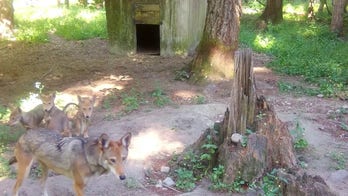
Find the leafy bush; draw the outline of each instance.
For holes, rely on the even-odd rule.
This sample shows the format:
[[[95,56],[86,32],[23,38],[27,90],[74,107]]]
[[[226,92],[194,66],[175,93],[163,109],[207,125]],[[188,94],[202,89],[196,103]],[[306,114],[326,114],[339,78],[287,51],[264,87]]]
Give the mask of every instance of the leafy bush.
[[[196,179],[193,175],[193,172],[184,168],[180,168],[176,170],[177,174],[177,176],[176,187],[177,187],[182,190],[186,191],[190,191],[191,190],[195,187],[195,183]]]

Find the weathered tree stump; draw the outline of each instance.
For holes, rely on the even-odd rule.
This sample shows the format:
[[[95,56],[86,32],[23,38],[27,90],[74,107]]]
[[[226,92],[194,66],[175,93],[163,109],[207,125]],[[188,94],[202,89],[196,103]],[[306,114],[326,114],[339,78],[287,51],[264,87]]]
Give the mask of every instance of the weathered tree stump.
[[[198,140],[187,149],[197,154],[204,153],[202,146],[208,142],[213,142],[218,148],[208,167],[215,167],[223,164],[225,171],[222,181],[226,184],[231,184],[235,181],[241,179],[247,183],[251,183],[260,180],[260,178],[275,169],[279,169],[277,175],[285,179],[289,183],[282,185],[281,190],[283,195],[333,195],[324,181],[318,176],[308,176],[302,169],[298,167],[293,144],[292,138],[286,125],[278,119],[274,110],[273,106],[268,104],[265,97],[256,95],[255,90],[254,79],[252,71],[252,50],[246,49],[239,52],[235,58],[235,72],[231,94],[231,102],[226,110],[224,118],[222,122],[216,124],[213,129],[207,129]],[[246,140],[246,146],[242,147],[241,143],[232,142],[231,137],[233,133],[241,133]],[[250,134],[246,132],[247,128],[254,132]]]
[[[236,133],[245,134],[246,130],[248,126],[253,125],[254,121],[255,101],[256,97],[255,92],[254,78],[252,72],[252,51],[249,49],[244,49],[237,52],[235,58],[234,79],[232,80],[231,101],[229,105],[230,111],[229,121],[226,134],[229,138],[232,133]]]

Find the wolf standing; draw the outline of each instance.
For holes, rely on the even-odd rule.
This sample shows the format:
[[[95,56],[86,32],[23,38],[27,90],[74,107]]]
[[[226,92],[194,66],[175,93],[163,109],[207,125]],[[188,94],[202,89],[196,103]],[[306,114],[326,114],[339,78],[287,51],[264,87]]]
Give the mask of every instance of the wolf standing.
[[[18,107],[11,112],[8,124],[11,126],[13,126],[20,123],[23,126],[27,129],[36,128],[40,127],[40,125],[45,115],[42,103],[31,110],[27,112],[22,111],[20,107]]]
[[[64,175],[73,179],[73,184],[76,195],[81,196],[84,194],[83,190],[88,177],[95,175],[101,175],[110,172],[116,175],[123,181],[126,177],[124,171],[123,160],[127,159],[131,137],[131,133],[127,133],[117,141],[113,141],[106,134],[102,134],[96,139],[85,140],[77,137],[63,137],[57,132],[41,128],[39,129],[29,130],[21,136],[16,145],[15,150],[15,155],[18,162],[18,170],[17,179],[13,189],[13,195],[18,195],[19,189],[23,181],[29,173],[30,167],[34,159],[38,161],[42,168],[42,181],[44,188],[44,195],[48,195],[45,184],[48,176],[48,170],[51,169],[57,173]]]
[[[75,116],[71,119],[70,118],[71,123],[71,127],[68,127],[78,136],[83,135],[84,138],[88,138],[88,128],[93,112],[94,105],[96,97],[94,95],[92,98],[86,97],[82,97],[78,95],[78,104],[72,103],[67,104],[64,108],[63,112],[72,104],[77,106],[78,110]]]
[[[43,108],[45,113],[44,120],[47,128],[51,130],[55,130],[60,132],[63,134],[62,135],[71,137],[72,136],[71,132],[69,128],[69,120],[66,114],[55,105],[55,101],[56,93],[54,93],[47,95],[41,94],[40,96],[41,102],[42,100]]]

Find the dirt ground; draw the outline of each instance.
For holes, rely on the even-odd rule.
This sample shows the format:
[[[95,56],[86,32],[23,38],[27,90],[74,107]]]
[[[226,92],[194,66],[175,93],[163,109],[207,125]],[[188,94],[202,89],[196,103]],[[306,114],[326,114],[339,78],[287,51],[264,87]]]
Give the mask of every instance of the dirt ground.
[[[90,179],[85,190],[87,195],[225,195],[208,191],[208,182],[204,181],[191,193],[183,193],[164,187],[156,188],[156,183],[167,176],[160,171],[161,166],[166,166],[172,152],[180,152],[185,147],[194,142],[206,128],[212,127],[215,121],[221,120],[230,97],[230,81],[221,81],[204,85],[193,85],[183,81],[175,80],[176,72],[191,61],[190,57],[164,57],[136,54],[125,57],[118,57],[108,53],[106,40],[96,39],[81,41],[66,41],[52,35],[49,43],[39,45],[14,43],[0,43],[0,104],[8,105],[32,92],[37,92],[34,83],[41,82],[44,86],[44,91],[58,91],[59,96],[68,100],[76,100],[76,95],[97,95],[97,103],[90,130],[90,137],[96,137],[102,133],[107,133],[113,138],[117,139],[127,132],[132,132],[133,136],[127,163],[127,180],[120,181],[111,175],[107,175]],[[294,129],[297,122],[305,131],[305,137],[309,143],[309,148],[298,154],[299,160],[309,174],[320,175],[338,195],[348,195],[348,170],[336,170],[337,160],[347,160],[348,156],[348,133],[341,125],[348,125],[348,102],[343,100],[279,93],[277,85],[278,81],[297,82],[301,79],[278,75],[263,66],[270,58],[261,54],[254,54],[256,84],[258,95],[264,95],[274,106],[279,118],[289,126],[289,130]],[[74,195],[71,180],[59,175],[51,175],[48,181],[48,191],[50,195]],[[125,113],[122,104],[122,96],[136,91],[142,99],[139,109],[130,113]],[[20,195],[42,195],[42,189],[37,179],[29,178],[21,188]],[[151,95],[157,89],[161,90],[173,101],[161,108],[156,106]],[[0,195],[10,195],[15,179],[0,177]],[[340,153],[344,158],[337,158]],[[342,163],[347,168],[347,161]]]

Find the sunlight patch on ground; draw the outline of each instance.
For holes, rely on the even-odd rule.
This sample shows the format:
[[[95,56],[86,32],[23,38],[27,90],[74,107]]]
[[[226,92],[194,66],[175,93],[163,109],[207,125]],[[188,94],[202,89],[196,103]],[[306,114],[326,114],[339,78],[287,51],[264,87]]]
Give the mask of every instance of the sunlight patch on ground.
[[[83,85],[84,84],[74,86],[67,89],[69,92],[73,92],[76,94],[85,94],[86,96],[90,96],[95,93],[101,92],[105,92],[105,95],[108,95],[108,91],[117,90],[121,90],[125,89],[123,84],[118,84],[118,82],[123,81],[130,81],[134,79],[128,76],[119,76],[111,75],[100,80],[92,81],[91,84]]]
[[[152,155],[154,155],[161,152],[167,152],[171,153],[177,151],[184,148],[184,144],[178,141],[170,141],[166,139],[165,140],[165,135],[162,134],[163,130],[158,130],[153,128],[149,128],[149,129],[132,138],[132,143],[129,156],[128,158],[130,159],[137,160],[144,160],[148,157]]]
[[[275,43],[275,38],[271,36],[262,35],[258,34],[260,35],[257,35],[255,40],[254,43],[256,45],[262,48],[266,48],[267,49],[272,47]]]
[[[260,11],[250,8],[243,8],[243,13],[246,14],[255,14],[259,12]]]
[[[180,90],[176,92],[173,94],[177,97],[181,97],[180,98],[185,100],[193,98],[197,96],[198,95],[194,92],[185,90]]]
[[[124,86],[122,85],[117,84],[116,82],[121,81],[130,81],[134,79],[130,77],[126,75],[126,76],[121,75],[119,76],[111,75],[107,77],[106,76],[105,79],[103,79],[96,81],[93,82],[93,86],[91,87],[94,93],[95,92],[104,91],[110,89],[115,89],[120,90],[124,89]]]
[[[253,71],[255,74],[258,73],[271,73],[271,70],[265,67],[255,67],[254,66]]]

